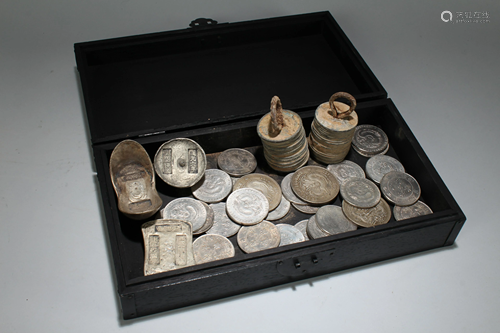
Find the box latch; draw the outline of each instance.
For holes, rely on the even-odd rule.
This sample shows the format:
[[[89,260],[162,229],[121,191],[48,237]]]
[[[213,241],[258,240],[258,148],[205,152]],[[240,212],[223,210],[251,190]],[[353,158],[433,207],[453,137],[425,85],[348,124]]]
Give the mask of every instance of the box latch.
[[[321,257],[313,254],[284,260],[277,261],[277,270],[281,275],[286,276],[297,276],[310,274],[316,270],[321,266],[320,263],[322,261]]]

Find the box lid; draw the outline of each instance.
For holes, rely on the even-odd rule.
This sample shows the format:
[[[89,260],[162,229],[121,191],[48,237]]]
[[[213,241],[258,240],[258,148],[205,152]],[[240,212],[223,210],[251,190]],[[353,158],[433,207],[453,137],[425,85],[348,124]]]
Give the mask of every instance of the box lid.
[[[174,31],[75,44],[75,52],[93,144],[143,136],[241,119],[257,118],[268,112],[272,95],[279,95],[285,108],[297,111],[313,108],[329,99],[334,92],[345,91],[350,93],[360,102],[388,97],[387,93],[328,11],[285,17],[228,24],[218,24],[210,20],[193,22],[191,28]]]

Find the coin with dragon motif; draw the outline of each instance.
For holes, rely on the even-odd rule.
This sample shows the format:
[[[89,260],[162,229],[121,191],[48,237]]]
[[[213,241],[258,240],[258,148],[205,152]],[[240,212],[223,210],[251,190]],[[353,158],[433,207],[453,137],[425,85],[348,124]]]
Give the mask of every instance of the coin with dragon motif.
[[[294,193],[303,201],[313,204],[324,204],[330,202],[338,195],[340,187],[339,183],[333,174],[324,168],[315,166],[305,166],[295,172],[291,180],[291,187]]]

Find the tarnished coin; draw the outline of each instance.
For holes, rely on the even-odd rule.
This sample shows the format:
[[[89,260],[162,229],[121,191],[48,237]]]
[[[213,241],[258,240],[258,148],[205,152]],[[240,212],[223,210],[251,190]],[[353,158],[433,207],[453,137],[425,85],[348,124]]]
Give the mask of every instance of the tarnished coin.
[[[369,159],[366,164],[366,172],[369,178],[373,180],[374,182],[379,183],[383,176],[387,173],[392,171],[396,171],[405,172],[403,165],[396,159],[392,157],[385,155],[377,155],[370,158]]]
[[[391,171],[383,176],[380,183],[380,186],[382,193],[387,200],[399,206],[408,206],[414,204],[419,199],[421,192],[418,182],[409,174],[397,171]]]
[[[318,210],[321,206],[300,205],[294,203],[292,203],[292,206],[297,210],[305,214],[312,214],[310,215],[316,214]]]
[[[221,170],[215,169],[207,169],[203,178],[191,188],[193,196],[198,199],[208,203],[212,203],[219,202],[223,200],[231,193],[232,189],[232,182],[230,176],[225,172]]]
[[[280,238],[281,238],[279,246],[282,246],[296,243],[305,241],[304,235],[303,235],[301,231],[294,226],[293,225],[285,224],[277,224],[276,226],[278,229],[280,233]]]
[[[247,150],[238,148],[233,148],[224,151],[219,155],[217,160],[219,168],[228,173],[229,175],[238,177],[244,175],[249,174],[255,170],[257,163],[255,156]]]
[[[213,226],[205,233],[210,234],[217,234],[226,237],[230,237],[234,235],[238,232],[241,227],[241,225],[234,222],[227,216],[226,209],[226,203],[220,202],[221,203],[211,204],[210,206],[214,213],[214,221]]]
[[[269,211],[269,203],[266,197],[258,190],[251,188],[242,188],[236,190],[230,194],[226,202],[226,210],[229,217],[236,222],[243,225],[254,225],[264,220]]]
[[[342,204],[342,209],[346,217],[351,221],[359,226],[366,227],[371,227],[388,223],[391,217],[391,210],[389,205],[384,199],[380,199],[379,203],[375,206],[371,208],[360,208],[350,205],[345,199]]]
[[[320,229],[316,221],[316,215],[313,215],[308,221],[306,229],[306,231],[310,239],[315,239],[323,237],[329,236],[329,234]]]
[[[257,225],[249,226],[243,226],[240,230],[237,235],[237,240],[238,244],[242,251],[246,253],[251,253],[264,250],[278,247],[280,243],[280,233],[278,229],[273,223],[267,221],[263,221]]]
[[[345,160],[341,162],[334,164],[329,164],[326,169],[331,172],[337,179],[341,187],[348,179],[357,177],[360,178],[365,178],[365,173],[361,167],[357,164],[349,160]]]
[[[373,207],[380,201],[381,195],[380,191],[377,186],[371,180],[364,178],[351,178],[344,184],[340,190],[342,196],[344,200],[348,202],[352,205],[361,208],[368,208]]]
[[[381,129],[375,126],[371,125],[358,125],[355,130],[354,135],[352,142],[353,146],[357,148],[361,152],[368,154],[378,154],[382,152],[387,148],[388,144],[388,138],[385,132]]]
[[[395,206],[393,210],[394,218],[398,221],[424,215],[432,214],[433,212],[430,207],[421,201],[417,201],[415,204],[408,206]]]
[[[144,275],[150,275],[194,265],[194,259],[192,243],[192,228],[189,222],[167,219],[148,221],[142,225],[142,231],[145,249],[144,266]]]
[[[288,201],[289,201],[293,204],[302,205],[307,205],[308,203],[302,200],[296,196],[291,187],[291,180],[293,176],[294,173],[289,173],[282,179],[281,183],[281,187],[282,193]]]
[[[339,183],[333,174],[324,168],[315,166],[305,166],[295,172],[291,181],[291,187],[294,193],[302,200],[312,204],[324,204],[333,200],[339,192]]]
[[[359,150],[360,149],[353,145],[354,150],[361,155],[368,158],[378,155],[382,155],[387,153],[389,149],[390,145],[387,145],[385,149],[383,151],[376,153],[372,154],[363,152]]]
[[[198,200],[186,197],[182,197],[173,200],[166,205],[161,212],[162,218],[165,219],[173,219],[186,221],[191,223],[192,227],[193,233],[195,233],[204,226],[207,218],[207,211],[204,205]]]
[[[202,228],[199,229],[195,232],[193,232],[193,235],[198,235],[204,233],[210,229],[213,225],[214,221],[214,212],[212,208],[204,202],[200,201],[203,205],[205,208],[207,212],[207,217],[205,222]]]
[[[233,187],[234,191],[239,189],[246,188],[252,188],[257,190],[264,194],[264,196],[268,199],[269,203],[269,211],[273,210],[279,205],[282,196],[281,189],[277,182],[269,176],[262,174],[257,174],[256,173],[252,174],[246,175],[237,180]]]
[[[282,198],[280,203],[277,208],[269,212],[268,216],[264,219],[271,221],[277,220],[282,218],[289,212],[291,205],[289,201],[282,195]]]
[[[341,206],[331,205],[326,205],[319,209],[315,216],[316,222],[319,228],[323,231],[331,235],[342,233],[358,229],[357,228],[357,225],[347,219],[342,210]]]
[[[207,163],[205,153],[199,144],[190,139],[184,138],[177,138],[169,141],[161,145],[155,155],[154,162],[155,171],[161,179],[171,186],[179,188],[185,188],[190,187],[197,183],[204,175]]]
[[[295,225],[295,227],[301,231],[306,241],[310,239],[309,238],[306,230],[307,228],[307,224],[309,220],[304,220],[297,222]]]
[[[218,235],[212,234],[208,235],[209,234],[198,237],[193,243],[193,247],[194,257],[196,264],[200,264],[228,258],[234,257],[235,251],[233,244],[225,237]]]

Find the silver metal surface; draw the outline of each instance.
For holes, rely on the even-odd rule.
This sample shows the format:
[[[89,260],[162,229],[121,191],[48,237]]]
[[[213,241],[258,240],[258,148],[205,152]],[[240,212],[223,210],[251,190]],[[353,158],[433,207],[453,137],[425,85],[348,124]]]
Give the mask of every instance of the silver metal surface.
[[[426,204],[419,200],[415,204],[408,206],[394,206],[393,210],[394,218],[398,221],[415,217],[420,216],[431,214],[433,213],[432,209]]]
[[[257,190],[261,192],[268,199],[269,203],[269,211],[274,210],[280,203],[282,196],[281,188],[275,180],[269,176],[262,174],[253,173],[253,174],[246,175],[238,179],[235,183],[233,187],[233,191],[244,188],[252,188]]]
[[[307,224],[306,231],[310,239],[315,239],[323,237],[329,236],[329,234],[320,229],[316,221],[316,215],[312,215],[309,219]]]
[[[416,179],[409,174],[397,171],[391,171],[383,176],[380,183],[381,192],[387,200],[399,206],[408,206],[417,202],[420,197],[421,192],[420,187]]]
[[[297,222],[295,225],[295,227],[301,231],[306,241],[310,239],[309,238],[306,230],[307,228],[307,224],[309,220],[304,220]]]
[[[404,166],[396,159],[390,156],[384,155],[377,155],[368,159],[366,166],[366,173],[370,179],[379,184],[383,176],[389,172],[396,171],[405,172]]]
[[[203,178],[199,181],[193,186],[191,188],[193,196],[199,200],[209,203],[214,203],[219,202],[225,199],[231,192],[233,187],[231,178],[227,173],[221,170],[217,169],[207,169]]]
[[[357,164],[349,160],[345,160],[341,162],[334,164],[329,164],[326,169],[331,172],[335,176],[339,183],[341,188],[345,182],[351,178],[365,178],[365,173],[363,169]]]
[[[258,190],[251,188],[242,188],[234,191],[230,194],[226,202],[226,211],[231,220],[242,225],[252,225],[262,222],[269,212],[269,203],[266,197]]]
[[[305,238],[301,231],[294,226],[293,225],[285,224],[277,224],[276,226],[278,229],[280,233],[280,242],[279,246],[282,246],[296,243],[305,241]]]
[[[226,212],[226,203],[222,202],[221,203],[209,204],[214,213],[214,221],[213,226],[205,233],[210,234],[217,234],[226,237],[230,237],[234,235],[238,232],[241,227],[241,225],[234,222],[230,219]]]
[[[274,210],[270,211],[266,218],[265,219],[269,221],[273,221],[278,220],[282,218],[289,212],[291,205],[289,201],[282,195],[282,197],[279,205]]]
[[[199,236],[193,243],[194,260],[196,264],[200,264],[228,258],[234,257],[235,253],[235,250],[233,245],[227,238],[220,235],[210,234]]]
[[[306,166],[296,171],[292,177],[291,182],[291,187],[294,193],[303,201],[313,204],[324,204],[333,200],[339,192],[340,187],[338,181],[329,171],[324,168],[313,166]]]
[[[279,247],[281,239],[279,230],[273,223],[266,221],[262,221],[261,223],[251,226],[243,226],[240,230],[237,235],[237,240],[238,244],[242,251],[246,253],[251,253],[264,250]]]
[[[352,142],[353,146],[361,153],[372,155],[379,154],[383,152],[388,146],[389,142],[388,138],[386,134],[383,130],[376,126],[372,125],[357,125]]]
[[[186,221],[191,223],[192,227],[193,233],[197,233],[205,225],[207,217],[207,211],[204,205],[196,199],[185,197],[175,199],[170,202],[162,209],[161,214],[163,219],[173,219]]]
[[[369,208],[374,206],[380,201],[381,195],[380,191],[376,184],[370,180],[365,178],[353,178],[348,180],[340,190],[341,195],[344,200],[348,202],[352,205],[361,208]]]
[[[244,149],[237,148],[234,148],[223,151],[218,157],[217,162],[220,169],[226,172],[231,176],[239,177],[244,175],[249,174],[254,171],[257,165],[257,161],[254,155],[250,152]]]
[[[319,228],[323,231],[331,235],[352,231],[357,229],[357,225],[347,219],[343,212],[341,207],[334,205],[326,205],[319,209],[315,216],[316,223]]]
[[[350,205],[347,201],[343,201],[342,205],[342,209],[346,217],[351,221],[359,226],[366,227],[371,227],[388,223],[391,217],[391,210],[389,205],[384,199],[380,199],[379,203],[375,206],[371,208],[360,208]]]

